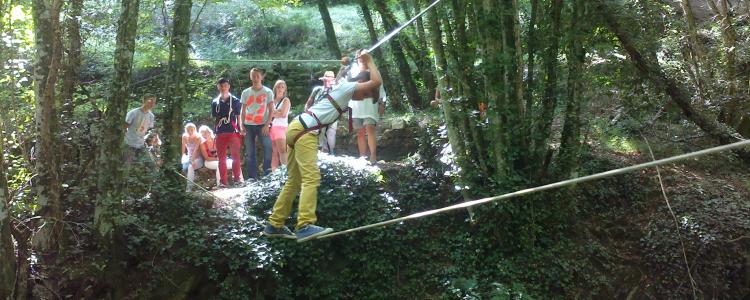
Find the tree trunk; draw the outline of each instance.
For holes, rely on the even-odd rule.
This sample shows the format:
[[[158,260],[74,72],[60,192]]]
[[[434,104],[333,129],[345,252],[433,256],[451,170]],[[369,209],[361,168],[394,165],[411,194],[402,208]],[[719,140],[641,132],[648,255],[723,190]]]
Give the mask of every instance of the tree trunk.
[[[662,91],[669,96],[672,101],[680,108],[687,119],[694,123],[702,130],[711,137],[723,144],[727,144],[739,141],[740,138],[732,129],[725,126],[707,114],[692,106],[690,95],[686,89],[665,73],[657,62],[655,53],[645,56],[637,49],[635,43],[627,32],[621,28],[613,11],[603,0],[597,0],[598,10],[603,17],[609,29],[618,39],[641,75],[649,80],[654,84],[656,88]],[[750,163],[750,153],[746,150],[741,149],[734,152],[745,161]]]
[[[110,89],[111,94],[105,115],[103,119],[102,138],[99,166],[98,194],[94,219],[96,229],[104,246],[107,247],[112,242],[115,224],[115,216],[120,210],[123,193],[122,159],[123,155],[122,148],[124,133],[123,127],[130,93],[131,76],[139,7],[140,0],[122,0],[120,17],[118,21],[114,67],[115,72]]]
[[[423,18],[421,17],[415,21],[417,39],[419,44],[420,49],[428,49],[427,40],[425,36],[425,28],[423,22]],[[411,4],[414,9],[414,14],[418,14],[421,10],[420,0],[411,0]],[[407,18],[411,18],[411,15],[407,14]]]
[[[466,170],[470,170],[473,166],[470,159],[467,154],[464,139],[460,138],[465,131],[456,123],[460,121],[460,110],[456,111],[453,100],[453,91],[448,87],[452,84],[448,75],[448,64],[446,58],[446,54],[442,39],[442,32],[440,28],[440,7],[434,7],[432,11],[428,12],[426,19],[428,25],[428,29],[427,33],[430,39],[435,59],[435,77],[438,78],[438,88],[444,100],[441,105],[446,122],[447,133],[452,152],[456,159],[456,163],[460,166],[458,183],[471,181],[467,176]],[[465,201],[469,201],[473,198],[468,189],[462,189],[461,193]],[[473,208],[467,208],[471,220],[473,220]]]
[[[533,103],[533,90],[535,86],[535,77],[536,70],[535,65],[536,59],[535,57],[537,49],[537,32],[536,28],[539,16],[539,0],[531,0],[531,9],[529,22],[527,30],[527,50],[528,56],[526,85],[524,98],[526,106],[525,111],[530,114]]]
[[[393,56],[396,61],[402,84],[408,100],[414,108],[421,108],[423,104],[415,82],[412,76],[412,72],[400,43],[390,43],[389,45]],[[385,23],[385,19],[388,13],[382,9],[387,9],[383,0],[376,0],[376,9],[383,19],[385,28],[391,28]]]
[[[69,13],[66,19],[67,35],[67,60],[65,66],[65,75],[63,78],[63,84],[61,90],[61,115],[66,116],[70,116],[75,108],[74,97],[75,87],[79,80],[80,69],[81,65],[81,48],[80,21],[83,5],[83,0],[71,0]]]
[[[318,0],[317,2],[319,11],[324,25],[326,36],[327,43],[332,55],[337,58],[342,58],[342,53],[339,47],[335,32],[329,12],[326,4],[326,0]]]
[[[738,90],[736,74],[737,64],[736,54],[737,42],[737,33],[735,29],[733,20],[732,13],[726,0],[719,0],[720,5],[722,36],[724,44],[725,54],[725,77],[729,85],[727,91],[727,95],[730,99],[726,105],[722,108],[723,122],[729,126],[737,128],[744,111],[740,106],[740,100],[737,91]]]
[[[435,90],[436,82],[432,73],[431,64],[428,59],[426,51],[420,51],[412,42],[407,35],[399,34],[394,37],[394,43],[391,44],[394,48],[398,43],[402,49],[404,49],[406,54],[409,55],[414,62],[428,92]],[[383,0],[375,0],[374,2],[376,7],[382,18],[384,27],[389,31],[399,27],[395,17],[388,8],[386,2]],[[428,104],[427,101],[423,101],[420,96],[420,100],[414,107],[419,109],[426,108]]]
[[[168,72],[167,92],[165,97],[164,130],[162,135],[164,139],[162,150],[162,158],[165,163],[164,172],[164,178],[170,178],[168,186],[178,187],[182,181],[176,175],[179,170],[179,165],[182,125],[183,120],[182,115],[183,104],[188,101],[187,82],[187,76],[189,64],[189,47],[192,0],[176,0],[175,6]]]
[[[580,130],[582,126],[581,110],[582,96],[582,67],[585,60],[586,51],[582,44],[585,32],[582,28],[582,21],[571,23],[571,31],[572,37],[569,41],[568,66],[568,85],[565,114],[561,140],[560,152],[558,162],[558,175],[565,179],[577,176],[577,167],[579,164],[579,158],[581,142],[580,139]],[[586,13],[584,11],[584,0],[575,0],[573,4],[572,20],[585,20]]]
[[[35,225],[28,226],[27,224],[23,224],[19,229],[15,228],[11,228],[11,233],[17,245],[17,273],[15,277],[15,300],[24,300],[28,299],[29,289],[29,283],[31,279],[29,272],[30,268],[31,248],[29,240],[31,239],[31,231],[36,229]]]
[[[43,255],[57,253],[61,247],[60,238],[63,228],[63,218],[60,195],[61,189],[56,135],[57,127],[57,120],[55,90],[61,63],[62,49],[60,37],[60,26],[59,17],[62,4],[61,0],[48,1],[40,0],[34,0],[33,14],[35,29],[36,53],[34,68],[34,84],[37,110],[35,116],[38,138],[36,149],[35,169],[37,176],[33,185],[38,197],[39,207],[37,214],[41,216],[46,224],[35,236],[34,243],[35,249]]]
[[[486,161],[486,140],[479,130],[480,113],[476,113],[484,103],[480,96],[480,89],[471,77],[470,67],[475,59],[474,50],[469,47],[469,40],[466,27],[466,4],[459,1],[452,1],[454,27],[446,21],[446,36],[450,55],[448,55],[448,71],[457,82],[454,93],[454,100],[451,101],[459,113],[455,118],[461,120],[465,127],[467,150],[472,162],[476,162],[484,175],[489,175],[489,168]]]
[[[491,126],[490,139],[493,143],[495,167],[495,178],[506,178],[511,170],[507,155],[509,146],[506,133],[507,119],[505,114],[507,109],[506,86],[505,82],[504,65],[506,63],[503,59],[503,49],[502,39],[496,35],[502,31],[502,14],[500,5],[492,1],[482,1],[475,6],[478,27],[484,29],[479,31],[481,50],[480,54],[483,62],[481,67],[485,90],[485,96],[488,103],[488,116]]]
[[[16,258],[13,240],[11,237],[11,227],[10,208],[8,205],[10,201],[7,182],[5,173],[7,169],[4,162],[4,141],[0,139],[0,299],[12,299],[16,281]],[[4,120],[0,120],[0,128],[4,128]]]
[[[405,106],[400,100],[402,92],[401,88],[396,81],[395,83],[390,75],[390,68],[384,57],[383,53],[380,48],[374,49],[372,54],[378,64],[378,68],[380,72],[384,87],[388,96],[389,102],[394,110],[401,112],[405,111]],[[377,43],[378,39],[371,12],[365,0],[358,0],[368,31],[371,43],[373,44]]]
[[[562,0],[553,0],[551,4],[550,11],[551,17],[549,30],[547,32],[547,40],[548,46],[544,54],[543,60],[545,76],[542,104],[532,133],[530,150],[532,151],[531,161],[535,162],[532,167],[533,172],[539,172],[534,176],[538,177],[544,173],[544,163],[546,154],[548,147],[548,140],[550,135],[551,127],[558,98],[557,91],[558,87],[557,78],[558,56],[560,37],[560,25],[561,13],[563,5]]]

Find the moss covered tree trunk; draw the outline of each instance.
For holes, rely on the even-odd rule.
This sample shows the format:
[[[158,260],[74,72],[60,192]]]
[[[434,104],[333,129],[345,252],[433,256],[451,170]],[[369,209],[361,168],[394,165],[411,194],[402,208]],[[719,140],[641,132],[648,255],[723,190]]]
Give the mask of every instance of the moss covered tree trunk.
[[[583,22],[572,22],[570,32],[572,36],[569,40],[567,58],[568,56],[568,78],[566,103],[560,150],[559,155],[557,172],[559,176],[565,179],[575,177],[577,173],[581,143],[580,138],[580,132],[582,124],[581,110],[582,98],[583,74],[582,70],[585,59],[586,52],[583,44],[583,37],[585,33],[583,29]],[[584,20],[585,14],[584,0],[575,0],[573,4],[572,20]]]
[[[465,148],[464,141],[461,136],[461,130],[459,124],[460,115],[458,114],[458,110],[455,106],[455,102],[451,100],[453,97],[453,90],[449,88],[452,84],[448,75],[448,66],[443,41],[442,31],[440,25],[440,16],[439,9],[437,7],[427,14],[428,31],[430,42],[435,58],[436,65],[435,74],[438,79],[440,94],[443,100],[441,106],[445,120],[447,129],[449,143],[460,167],[464,170],[470,167],[470,165]]]
[[[412,71],[400,43],[388,43],[398,68],[401,82],[408,100],[412,106],[419,108],[423,105],[417,86],[412,76]],[[388,15],[387,6],[383,0],[374,0],[376,9],[383,19]],[[385,23],[384,28],[389,28]]]
[[[69,12],[65,19],[67,40],[66,47],[65,73],[63,78],[63,82],[61,90],[61,115],[70,116],[75,108],[74,95],[76,84],[78,83],[81,64],[81,48],[82,44],[80,30],[80,21],[83,5],[83,0],[72,0],[69,4]]]
[[[61,199],[61,187],[59,171],[58,151],[56,135],[58,127],[56,93],[56,86],[61,65],[62,49],[60,34],[60,24],[59,17],[62,4],[61,0],[48,1],[36,0],[33,3],[33,16],[35,28],[36,55],[34,65],[34,89],[37,107],[35,115],[37,138],[35,166],[36,178],[33,186],[38,198],[39,207],[37,214],[43,218],[45,224],[35,236],[34,241],[34,248],[43,255],[57,253],[61,248],[60,239],[63,229]]]
[[[406,34],[401,33],[393,37],[391,44],[392,49],[397,47],[405,51],[401,53],[406,53],[413,61],[422,80],[427,93],[431,93],[435,90],[436,82],[432,72],[432,65],[427,58],[428,56],[426,51],[418,49]],[[398,22],[384,0],[374,0],[375,5],[382,18],[384,27],[389,31],[393,30],[399,26]],[[417,102],[412,102],[415,108],[422,109],[427,107],[428,103],[425,98],[420,95]],[[413,32],[409,27],[403,30],[413,34]],[[418,88],[416,93],[419,93]]]
[[[318,0],[317,3],[318,7],[325,30],[327,44],[329,49],[334,57],[338,58],[342,58],[342,53],[339,46],[336,36],[335,31],[328,9],[326,2],[328,0]]]
[[[719,0],[723,44],[723,48],[725,53],[725,77],[728,83],[728,87],[726,93],[730,100],[722,107],[722,116],[721,120],[726,124],[734,128],[738,127],[742,117],[747,111],[741,104],[743,100],[747,101],[746,95],[741,99],[738,94],[738,91],[743,89],[738,88],[737,68],[738,70],[737,58],[738,36],[734,23],[733,12],[730,8],[727,0]]]
[[[482,175],[487,176],[489,171],[486,155],[487,141],[479,130],[479,125],[481,116],[477,113],[480,106],[484,104],[484,100],[481,96],[480,89],[473,79],[473,75],[468,66],[472,65],[476,55],[475,50],[469,46],[470,35],[466,26],[467,21],[466,4],[461,1],[451,1],[452,13],[453,26],[446,19],[444,22],[446,26],[445,32],[448,50],[447,61],[449,66],[447,72],[455,81],[453,95],[449,98],[457,112],[462,112],[455,116],[468,135],[464,138],[466,143],[467,151],[471,161],[480,167]]]
[[[115,224],[115,215],[120,211],[123,191],[122,159],[123,155],[122,148],[124,136],[124,127],[130,91],[132,68],[139,7],[139,0],[122,0],[120,15],[118,22],[114,63],[115,74],[110,87],[110,95],[108,100],[107,109],[103,119],[101,150],[99,157],[98,168],[99,175],[97,200],[94,219],[97,232],[105,246],[112,242]]]
[[[540,111],[535,120],[535,124],[531,133],[531,142],[530,146],[532,167],[531,171],[540,177],[544,172],[545,164],[551,127],[558,100],[558,76],[557,72],[558,64],[558,55],[560,39],[560,32],[561,14],[563,6],[562,0],[553,0],[550,6],[550,15],[549,28],[546,32],[546,39],[547,46],[542,56],[544,75],[544,85]]]
[[[13,241],[11,237],[11,227],[10,208],[8,205],[10,201],[7,182],[5,173],[7,169],[4,162],[4,141],[0,139],[0,299],[12,299],[13,294],[16,281],[16,258]],[[0,120],[0,128],[4,128],[3,120]]]
[[[176,174],[179,170],[179,163],[181,140],[183,104],[188,100],[187,82],[187,75],[189,64],[189,36],[191,17],[192,0],[176,0],[175,5],[172,36],[170,47],[170,58],[168,68],[167,92],[165,96],[164,133],[163,154],[162,158],[165,163],[164,178],[169,178],[172,187],[178,186],[181,181]]]

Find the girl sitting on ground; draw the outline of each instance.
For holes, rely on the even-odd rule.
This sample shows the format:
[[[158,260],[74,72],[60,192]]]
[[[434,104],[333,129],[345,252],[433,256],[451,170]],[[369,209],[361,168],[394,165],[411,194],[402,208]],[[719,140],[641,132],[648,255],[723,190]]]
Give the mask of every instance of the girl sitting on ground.
[[[204,166],[208,169],[215,170],[215,172],[217,187],[220,182],[220,175],[218,165],[218,155],[215,140],[215,135],[213,131],[207,126],[204,125],[199,128],[199,132],[203,140],[200,146],[200,152],[205,162]],[[231,170],[232,168],[232,159],[227,158],[227,168]],[[241,172],[239,176],[242,176]]]
[[[187,172],[187,183],[186,190],[187,192],[191,191],[195,175],[195,171],[203,166],[203,158],[198,148],[201,143],[201,137],[198,133],[195,124],[191,123],[187,123],[185,126],[185,131],[182,136],[182,167],[184,172]]]

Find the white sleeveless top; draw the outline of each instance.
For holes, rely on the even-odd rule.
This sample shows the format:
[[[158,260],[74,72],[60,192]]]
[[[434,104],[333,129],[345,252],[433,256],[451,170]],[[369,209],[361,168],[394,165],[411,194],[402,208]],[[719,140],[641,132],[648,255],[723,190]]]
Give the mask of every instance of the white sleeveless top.
[[[275,117],[272,121],[272,126],[277,127],[287,127],[288,125],[288,117],[289,113],[284,117]],[[285,98],[280,101],[278,105],[276,105],[274,109],[276,110],[280,110],[284,105],[284,99],[288,99],[286,98]]]

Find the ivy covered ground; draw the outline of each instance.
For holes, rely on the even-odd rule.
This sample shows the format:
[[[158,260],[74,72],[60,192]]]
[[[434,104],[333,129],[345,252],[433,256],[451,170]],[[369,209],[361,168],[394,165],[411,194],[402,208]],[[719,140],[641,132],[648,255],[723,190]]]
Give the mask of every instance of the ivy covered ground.
[[[748,296],[750,209],[747,175],[747,169],[718,166],[718,162],[732,159],[722,154],[660,168],[666,191],[678,222],[679,233],[662,195],[655,170],[648,170],[527,197],[475,207],[473,221],[466,211],[447,213],[385,227],[302,244],[263,237],[257,221],[266,219],[286,177],[283,168],[246,187],[217,193],[226,196],[220,200],[200,192],[180,201],[166,203],[144,198],[128,202],[122,264],[128,276],[116,290],[124,298],[211,299],[525,299],[548,298],[692,298],[693,290],[686,270],[680,239],[682,237],[697,294],[739,298]],[[444,139],[436,138],[439,124],[422,127],[416,137],[419,145],[409,157],[372,166],[363,159],[319,155],[322,177],[318,210],[319,224],[342,230],[461,202],[462,198],[453,183]],[[588,148],[584,173],[595,173],[649,160],[643,153],[595,143]],[[73,294],[96,298],[106,291],[94,280],[72,274],[96,274],[97,262],[81,261],[78,265],[72,264],[65,290]],[[498,191],[476,185],[489,196]],[[81,253],[69,253],[69,260],[82,259]],[[659,155],[671,149],[657,149]],[[287,225],[293,226],[294,215]]]

